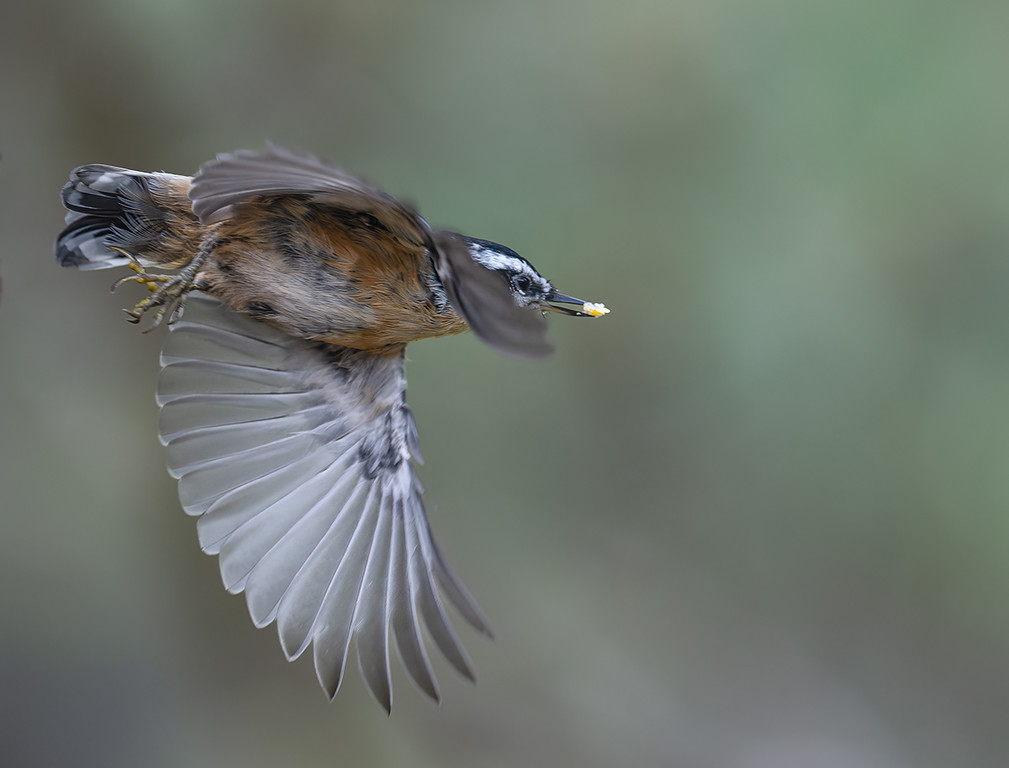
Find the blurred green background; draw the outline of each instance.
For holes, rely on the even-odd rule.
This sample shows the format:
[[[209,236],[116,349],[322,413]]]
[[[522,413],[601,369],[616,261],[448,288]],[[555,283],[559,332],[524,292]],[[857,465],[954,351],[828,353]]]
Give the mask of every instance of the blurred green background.
[[[997,2],[660,0],[605,2],[242,2],[41,1],[5,4],[0,21],[0,226],[3,296],[0,305],[0,764],[7,766],[672,766],[690,768],[1001,766],[1009,764],[1009,159],[1009,5]],[[90,161],[189,174],[219,151],[261,147],[266,139],[315,151],[418,204],[431,223],[506,243],[530,259],[565,292],[609,304],[613,314],[596,321],[551,320],[559,353],[542,365],[503,359],[468,336],[411,346],[410,393],[427,462],[421,471],[436,537],[497,628],[493,644],[462,628],[481,680],[473,688],[440,663],[444,703],[429,705],[397,667],[392,719],[371,700],[355,669],[334,704],[325,702],[308,661],[287,665],[272,630],[254,631],[242,599],[224,594],[214,560],[198,552],[194,522],[181,512],[157,440],[153,393],[162,331],[143,335],[122,320],[137,291],[109,296],[113,274],[58,270],[51,249],[63,217],[57,194],[71,167]]]

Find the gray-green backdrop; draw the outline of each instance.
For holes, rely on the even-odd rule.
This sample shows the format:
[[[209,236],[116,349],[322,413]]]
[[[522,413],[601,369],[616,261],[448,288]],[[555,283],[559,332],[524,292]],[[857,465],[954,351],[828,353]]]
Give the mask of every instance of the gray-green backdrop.
[[[14,766],[672,766],[688,768],[1003,766],[1009,762],[1009,52],[1006,2],[719,0],[342,2],[39,0],[3,6],[0,32],[0,764]],[[410,396],[427,462],[422,471],[436,537],[490,616],[499,636],[493,644],[462,628],[481,680],[473,688],[440,663],[444,703],[429,705],[398,669],[392,718],[371,701],[355,670],[334,704],[325,702],[308,663],[286,664],[272,630],[254,631],[242,600],[223,593],[215,561],[198,552],[194,522],[180,511],[157,441],[153,390],[162,331],[141,336],[119,310],[139,293],[108,294],[113,275],[58,270],[50,246],[62,223],[58,192],[70,168],[86,161],[188,173],[218,152],[263,146],[265,139],[314,150],[417,204],[432,223],[510,244],[567,292],[610,305],[613,314],[594,322],[551,318],[558,354],[545,364],[515,363],[465,337],[415,344],[410,351]]]

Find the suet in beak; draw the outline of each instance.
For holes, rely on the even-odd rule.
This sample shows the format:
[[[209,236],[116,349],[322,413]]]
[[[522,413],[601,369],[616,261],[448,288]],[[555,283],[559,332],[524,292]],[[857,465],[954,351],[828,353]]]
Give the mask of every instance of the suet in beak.
[[[547,302],[582,305],[580,309],[574,309],[550,303],[542,304],[541,309],[545,311],[552,311],[567,315],[581,317],[597,317],[609,313],[610,310],[600,303],[591,303],[553,291],[547,297]]]

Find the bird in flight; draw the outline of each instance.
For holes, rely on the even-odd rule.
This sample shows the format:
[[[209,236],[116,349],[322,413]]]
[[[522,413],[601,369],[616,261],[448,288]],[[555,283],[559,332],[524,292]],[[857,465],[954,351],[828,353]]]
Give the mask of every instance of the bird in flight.
[[[308,154],[271,146],[264,152],[241,151],[220,155],[191,177],[92,164],[74,169],[61,195],[68,212],[55,248],[59,264],[83,270],[129,267],[134,273],[115,284],[133,280],[151,291],[127,313],[129,321],[169,319],[157,388],[160,434],[185,512],[196,517],[201,549],[218,557],[225,588],[244,594],[256,627],[276,622],[284,654],[293,661],[311,646],[318,679],[330,699],[336,695],[344,675],[351,639],[367,686],[387,712],[391,710],[390,636],[411,679],[436,702],[440,696],[422,630],[459,673],[473,680],[473,667],[446,614],[448,602],[479,632],[492,635],[487,618],[442,557],[429,528],[413,463],[421,460],[415,423],[405,399],[404,350],[410,341],[471,331],[494,348],[516,356],[540,357],[550,352],[545,317],[547,311],[586,318],[608,313],[606,307],[561,294],[528,261],[503,245],[432,228],[415,210],[345,171]]]

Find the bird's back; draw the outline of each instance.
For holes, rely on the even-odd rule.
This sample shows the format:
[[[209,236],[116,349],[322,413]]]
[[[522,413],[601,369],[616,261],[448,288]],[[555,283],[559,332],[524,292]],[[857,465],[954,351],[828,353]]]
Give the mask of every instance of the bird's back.
[[[468,327],[445,298],[423,240],[396,233],[370,214],[347,211],[306,195],[287,195],[254,199],[240,206],[230,218],[216,226],[213,256],[200,272],[198,286],[240,312],[264,320],[295,336],[361,349],[383,348],[419,339],[463,332]]]

